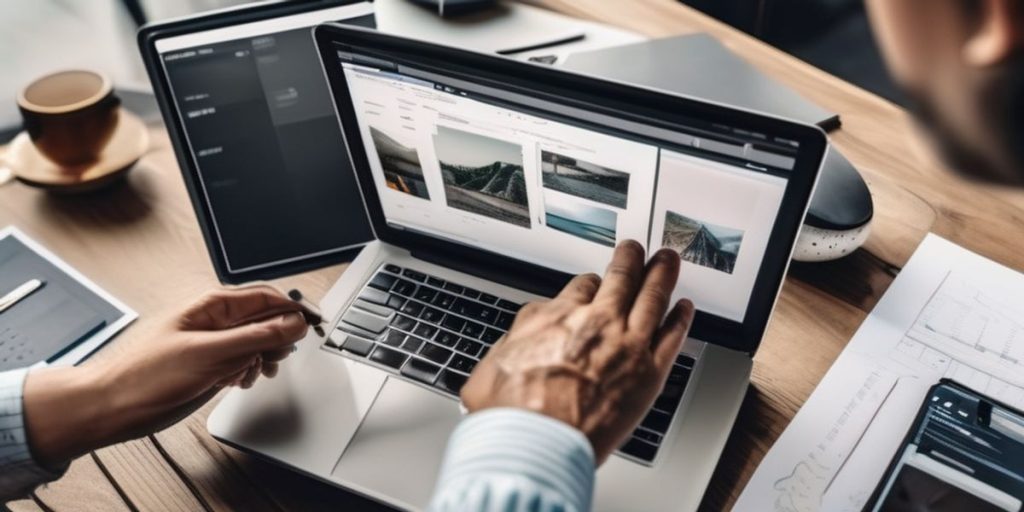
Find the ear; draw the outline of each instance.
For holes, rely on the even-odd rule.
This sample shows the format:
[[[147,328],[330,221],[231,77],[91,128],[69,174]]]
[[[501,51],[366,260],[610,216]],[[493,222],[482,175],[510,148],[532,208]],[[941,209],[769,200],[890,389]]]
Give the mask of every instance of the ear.
[[[980,0],[977,7],[980,11],[974,28],[963,49],[964,60],[971,66],[986,67],[1000,64],[1024,46],[1024,6],[1021,6],[1019,0]]]

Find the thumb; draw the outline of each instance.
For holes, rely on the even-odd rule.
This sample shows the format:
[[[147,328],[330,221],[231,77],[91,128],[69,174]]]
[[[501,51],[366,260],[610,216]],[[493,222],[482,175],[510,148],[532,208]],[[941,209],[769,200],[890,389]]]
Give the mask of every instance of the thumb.
[[[288,312],[258,321],[249,323],[228,329],[207,332],[203,334],[203,343],[216,352],[218,356],[227,358],[253,355],[286,347],[303,338],[307,334],[308,326],[300,312]]]

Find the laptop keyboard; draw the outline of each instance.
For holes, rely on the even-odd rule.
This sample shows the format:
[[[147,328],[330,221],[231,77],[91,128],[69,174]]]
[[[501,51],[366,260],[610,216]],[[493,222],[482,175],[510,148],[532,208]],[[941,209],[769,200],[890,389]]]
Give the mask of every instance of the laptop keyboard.
[[[371,278],[351,306],[344,312],[336,329],[326,339],[324,347],[360,359],[456,398],[475,366],[508,330],[522,305],[481,291],[393,264],[384,264]],[[694,362],[689,356],[679,355],[663,391],[646,417],[620,452],[645,462],[652,461],[679,405]]]

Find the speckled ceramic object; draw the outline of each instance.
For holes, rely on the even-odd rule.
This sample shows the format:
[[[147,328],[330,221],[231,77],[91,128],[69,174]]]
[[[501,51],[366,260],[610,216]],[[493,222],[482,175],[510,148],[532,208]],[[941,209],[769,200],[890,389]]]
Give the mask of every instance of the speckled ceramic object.
[[[830,261],[846,256],[861,246],[867,239],[870,233],[871,222],[861,227],[844,231],[828,230],[814,227],[805,224],[802,228],[793,253],[793,259],[797,261],[810,262]]]

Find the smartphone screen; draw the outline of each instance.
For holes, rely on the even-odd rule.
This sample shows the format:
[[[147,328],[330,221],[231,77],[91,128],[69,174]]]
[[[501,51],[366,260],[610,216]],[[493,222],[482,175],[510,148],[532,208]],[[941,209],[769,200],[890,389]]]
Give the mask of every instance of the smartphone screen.
[[[1008,408],[951,381],[943,381],[930,390],[911,429],[865,509],[871,511],[943,512],[948,511],[1021,511],[1024,495],[1024,417],[1018,411]]]

